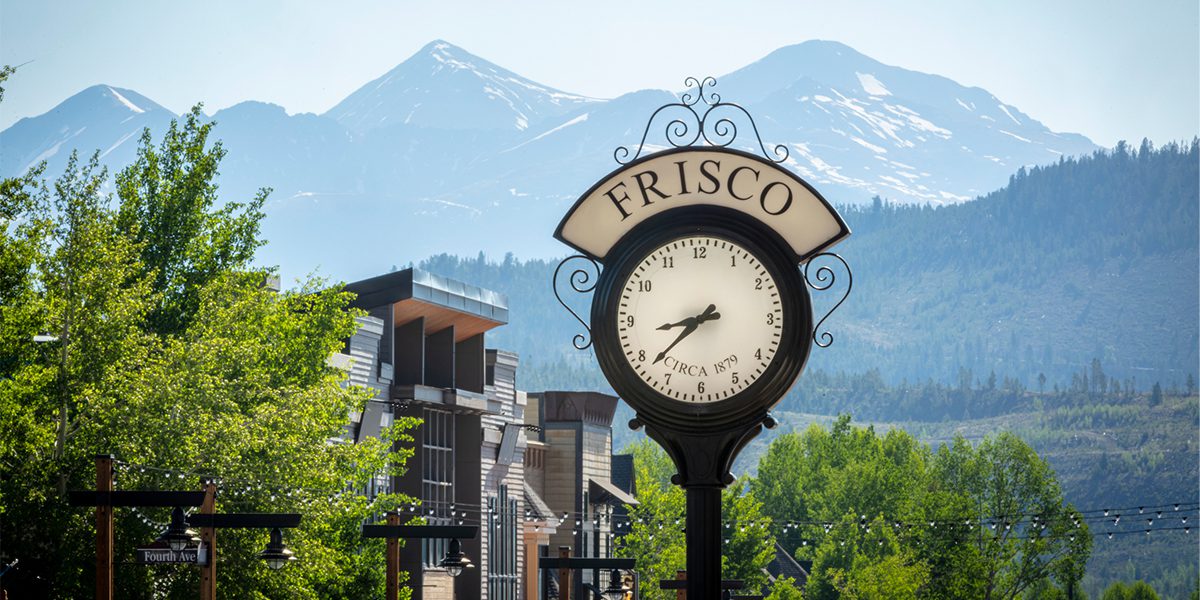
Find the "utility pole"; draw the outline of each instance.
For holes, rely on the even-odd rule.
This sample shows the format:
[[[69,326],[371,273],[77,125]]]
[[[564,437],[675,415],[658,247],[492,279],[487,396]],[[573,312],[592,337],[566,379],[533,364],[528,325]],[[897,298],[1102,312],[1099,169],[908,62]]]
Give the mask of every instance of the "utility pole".
[[[216,564],[216,528],[209,526],[200,528],[201,543],[208,553],[206,563],[200,566],[200,582],[201,600],[215,600]],[[215,481],[208,480],[204,482],[204,499],[200,509],[200,514],[214,514],[217,488]]]
[[[110,502],[100,502],[95,509],[97,535],[96,540],[96,600],[111,600],[113,596],[113,508]],[[108,454],[99,454],[95,456],[96,466],[96,490],[101,494],[110,493],[114,490],[113,471],[113,456]]]
[[[398,600],[399,582],[400,546],[398,537],[388,537],[386,543],[386,600]],[[396,511],[389,511],[386,516],[386,524],[390,526],[400,526],[400,514]]]
[[[572,570],[569,566],[564,566],[559,568],[559,596],[560,600],[570,600],[572,589]],[[563,559],[571,559],[571,547],[567,546],[559,546],[559,557]]]

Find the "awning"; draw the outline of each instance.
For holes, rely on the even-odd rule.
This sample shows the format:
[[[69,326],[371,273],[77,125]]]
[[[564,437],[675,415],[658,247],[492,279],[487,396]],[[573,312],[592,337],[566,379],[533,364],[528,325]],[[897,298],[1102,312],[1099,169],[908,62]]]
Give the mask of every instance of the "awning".
[[[622,504],[634,506],[640,504],[635,497],[617,487],[608,480],[603,480],[589,479],[589,494],[593,503],[609,502],[615,504]]]
[[[553,512],[528,483],[523,481],[523,489],[526,506],[530,517],[536,520],[548,521],[556,518]]]

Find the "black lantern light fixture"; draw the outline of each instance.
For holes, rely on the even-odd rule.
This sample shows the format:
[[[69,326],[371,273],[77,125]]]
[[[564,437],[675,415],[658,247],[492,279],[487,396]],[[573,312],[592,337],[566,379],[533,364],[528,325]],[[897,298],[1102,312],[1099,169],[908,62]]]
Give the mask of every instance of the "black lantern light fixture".
[[[184,513],[181,507],[175,507],[172,512],[170,524],[161,539],[165,540],[168,544],[171,550],[178,552],[186,549],[189,543],[198,540],[196,532],[188,528]]]
[[[285,547],[282,540],[282,534],[280,528],[276,527],[271,529],[269,542],[267,546],[258,556],[265,561],[268,567],[274,570],[280,569],[290,561],[296,560],[293,552]]]
[[[452,577],[456,577],[462,573],[464,569],[475,567],[461,550],[461,545],[458,539],[452,539],[450,543],[448,551],[446,555],[440,563],[440,566]]]
[[[608,586],[602,592],[603,596],[608,600],[623,600],[627,593],[631,591],[631,588],[625,585],[621,571],[613,568],[610,574]]]

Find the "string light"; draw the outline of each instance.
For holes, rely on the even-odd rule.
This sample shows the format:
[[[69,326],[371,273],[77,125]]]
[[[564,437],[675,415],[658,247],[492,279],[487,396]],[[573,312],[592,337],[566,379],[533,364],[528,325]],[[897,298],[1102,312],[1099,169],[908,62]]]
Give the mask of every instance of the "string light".
[[[230,478],[209,473],[164,468],[116,460],[117,473],[143,479],[156,473],[174,480],[184,480],[190,476],[215,482],[225,502],[255,504],[254,495],[271,502],[288,501],[315,508],[325,501],[335,503],[346,498],[363,498],[351,490],[352,482],[344,482],[346,489],[331,493],[331,489],[306,486],[291,486],[251,479]],[[1040,514],[923,521],[917,525],[901,520],[888,520],[897,534],[914,534],[924,530],[950,536],[973,529],[976,523],[989,526],[994,533],[1002,523],[1007,539],[1041,538],[1051,520]],[[1189,516],[1200,510],[1200,502],[1174,502],[1169,504],[1136,506],[1139,515],[1150,511],[1154,518],[1147,517],[1147,529],[1119,530],[1095,528],[1089,534],[1109,539],[1128,534],[1179,531],[1190,535]],[[683,515],[648,519],[644,516],[596,515],[589,511],[574,513],[565,510],[560,516],[550,518],[549,531],[574,519],[576,536],[584,533],[584,521],[590,521],[589,526],[600,528],[602,522],[609,524],[623,536],[632,531],[634,523],[651,526],[660,532],[664,525],[682,525]],[[802,532],[803,527],[817,527],[827,536],[842,526],[833,522],[790,519],[777,523],[766,517],[748,520],[724,520],[725,531],[736,527],[740,533],[774,530],[783,538],[800,538],[799,545],[808,546],[809,541]],[[440,501],[422,501],[405,497],[399,509],[415,517],[447,515],[461,524],[480,522],[471,515],[495,514],[489,508],[468,503]],[[1119,526],[1123,512],[1133,509],[1108,507],[1070,512],[1060,518],[1080,530],[1085,523],[1099,526],[1101,520],[1113,527]],[[1179,527],[1152,526],[1167,509],[1179,513]],[[159,529],[166,526],[155,522],[139,512],[134,516],[148,527]],[[870,534],[866,515],[859,512],[857,528]],[[527,508],[525,512],[531,521],[543,521]],[[1026,525],[1018,535],[1015,531],[1022,523]],[[534,530],[541,532],[542,526],[535,525]]]

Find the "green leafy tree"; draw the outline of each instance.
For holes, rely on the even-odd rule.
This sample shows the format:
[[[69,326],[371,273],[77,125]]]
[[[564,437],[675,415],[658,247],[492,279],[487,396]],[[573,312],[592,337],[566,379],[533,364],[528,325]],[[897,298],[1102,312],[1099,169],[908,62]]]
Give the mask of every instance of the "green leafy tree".
[[[850,513],[831,526],[816,550],[813,571],[806,590],[806,597],[812,599],[835,598],[849,598],[914,599],[929,579],[928,567],[902,546],[893,527],[883,519],[865,520],[863,516]]]
[[[1009,599],[1020,597],[1029,586],[1054,575],[1064,588],[1077,583],[1091,550],[1091,536],[1082,518],[1069,504],[1065,504],[1053,470],[1028,445],[1011,433],[1002,433],[985,439],[974,448],[961,437],[938,450],[933,463],[933,491],[963,497],[973,510],[957,515],[963,524],[932,535],[945,535],[968,549],[947,562],[949,570],[981,586],[978,598]]]
[[[663,590],[658,587],[659,580],[674,579],[677,571],[686,569],[686,547],[685,532],[686,495],[683,489],[669,482],[676,469],[664,451],[651,440],[642,440],[623,451],[634,455],[635,474],[639,504],[630,511],[631,526],[629,533],[621,538],[617,555],[636,558],[643,598],[650,600],[672,600],[675,596],[674,590]],[[722,561],[723,579],[744,579],[750,589],[756,589],[767,582],[762,571],[773,558],[775,541],[770,521],[762,514],[757,500],[742,493],[743,485],[734,485],[724,491],[722,498],[724,527]]]
[[[784,577],[775,581],[772,585],[771,592],[765,598],[765,600],[803,600],[803,595],[793,579],[789,577]]]
[[[4,85],[10,75],[16,71],[16,68],[9,65],[0,66],[0,101],[3,101],[4,93],[5,90]]]
[[[722,578],[743,580],[749,593],[757,593],[768,581],[763,569],[774,559],[775,541],[773,522],[762,513],[762,505],[754,496],[744,492],[745,482],[739,481],[722,493],[722,515],[726,525],[723,529],[722,568]]]
[[[73,154],[63,175],[49,185],[39,182],[39,169],[22,179],[5,181],[0,199],[0,292],[5,300],[0,311],[0,401],[0,506],[6,559],[20,558],[20,569],[5,576],[5,586],[21,597],[74,598],[91,596],[94,549],[90,511],[67,506],[64,490],[94,487],[94,454],[115,453],[123,462],[117,473],[118,489],[197,489],[201,475],[219,478],[218,511],[303,513],[303,526],[284,535],[299,560],[281,572],[270,572],[256,555],[266,543],[266,531],[228,531],[219,536],[221,595],[239,598],[350,598],[382,594],[383,543],[360,540],[360,523],[408,499],[384,494],[370,502],[353,492],[378,474],[399,472],[408,453],[392,449],[414,422],[402,419],[379,439],[357,444],[329,443],[341,434],[351,411],[362,409],[369,393],[345,386],[345,373],[328,365],[328,358],[357,327],[348,294],[320,279],[305,280],[294,290],[277,294],[262,285],[269,272],[247,266],[259,241],[255,223],[262,196],[247,204],[215,207],[215,178],[221,153],[206,145],[207,129],[197,123],[195,109],[182,127],[173,126],[157,150],[144,136],[135,168],[121,173],[115,207],[96,156],[82,164]],[[197,584],[195,569],[118,566],[116,580],[120,597],[194,598]],[[165,510],[117,509],[116,556],[125,557],[160,533],[168,517]]]
[[[1159,596],[1151,586],[1144,581],[1138,580],[1131,584],[1126,584],[1122,582],[1115,582],[1105,589],[1100,600],[1158,600]]]
[[[659,589],[658,581],[675,578],[676,571],[686,569],[686,546],[683,521],[686,510],[686,498],[682,489],[669,483],[675,469],[668,456],[651,440],[643,439],[622,452],[634,454],[634,471],[639,504],[630,509],[630,532],[622,537],[617,548],[617,556],[636,558],[642,596],[647,600],[673,600],[675,592]]]
[[[976,447],[959,438],[934,453],[903,431],[893,430],[879,436],[872,428],[853,428],[848,417],[840,417],[829,430],[815,426],[802,433],[783,434],[773,441],[761,460],[750,490],[763,502],[764,512],[781,523],[796,522],[795,533],[781,537],[799,558],[814,560],[806,598],[874,597],[981,598],[1018,598],[1034,584],[1053,579],[1063,590],[1077,585],[1090,552],[1091,538],[1081,517],[1065,503],[1052,470],[1030,447],[1011,433],[988,437]]]
[[[263,216],[261,208],[270,191],[263,188],[249,203],[230,202],[218,205],[216,176],[225,152],[220,142],[208,143],[208,137],[215,123],[202,121],[201,105],[197,105],[183,117],[183,124],[173,121],[156,148],[148,129],[143,132],[135,161],[116,176],[117,190],[120,201],[117,217],[117,229],[139,249],[141,271],[150,278],[159,297],[150,319],[155,331],[161,334],[176,333],[185,329],[198,308],[200,290],[209,282],[228,271],[246,269],[262,241],[258,236],[258,225]]]
[[[802,433],[786,433],[774,439],[759,463],[756,477],[750,481],[750,491],[763,505],[763,512],[777,523],[836,521],[850,511],[871,518],[880,514],[902,519],[913,513],[925,484],[928,449],[904,431],[892,430],[880,436],[871,428],[853,428],[849,415],[841,415],[829,430],[815,425]],[[799,548],[800,536],[784,537],[784,547],[793,553]]]

